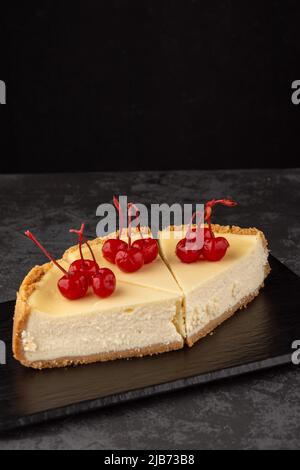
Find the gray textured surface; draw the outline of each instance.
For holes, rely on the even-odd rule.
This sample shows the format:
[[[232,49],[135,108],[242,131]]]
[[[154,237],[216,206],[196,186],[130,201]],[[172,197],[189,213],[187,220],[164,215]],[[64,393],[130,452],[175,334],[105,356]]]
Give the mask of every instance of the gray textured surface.
[[[98,204],[111,200],[112,194],[127,194],[130,199],[148,204],[152,202],[201,202],[214,197],[231,196],[241,204],[237,209],[217,209],[218,222],[251,226],[256,225],[265,231],[273,254],[300,275],[300,261],[299,257],[300,233],[299,205],[300,200],[300,170],[241,170],[185,172],[112,173],[72,175],[0,176],[1,247],[0,301],[11,300],[24,275],[34,263],[44,262],[35,247],[21,234],[27,227],[36,232],[57,257],[74,240],[67,230],[70,226],[78,226],[82,220],[88,221],[89,234],[94,235],[97,219],[95,214]],[[294,367],[271,371],[187,391],[150,399],[14,432],[0,439],[0,449],[70,449],[81,448],[118,449],[249,448],[300,448],[300,383],[299,368]]]

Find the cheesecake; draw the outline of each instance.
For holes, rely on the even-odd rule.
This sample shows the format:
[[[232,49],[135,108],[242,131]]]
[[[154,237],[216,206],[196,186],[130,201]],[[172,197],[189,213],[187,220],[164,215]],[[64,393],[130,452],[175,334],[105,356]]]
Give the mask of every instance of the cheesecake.
[[[270,270],[268,259],[267,241],[263,233],[255,228],[246,228],[212,225],[213,231],[216,237],[221,236],[227,239],[230,247],[225,257],[217,262],[202,260],[192,264],[186,264],[181,262],[176,255],[176,245],[185,235],[187,228],[183,226],[167,228],[159,234],[159,241],[162,256],[182,290],[184,307],[185,340],[190,347],[197,341],[208,334],[237,311],[243,308],[258,295]]]
[[[57,282],[61,275],[60,270],[52,263],[35,267],[25,278],[18,293],[15,311],[13,339],[14,357],[26,366],[38,369],[60,367],[156,354],[182,348],[184,344],[183,329],[182,293],[176,281],[160,256],[155,261],[136,273],[124,274],[104,259],[101,250],[106,238],[98,238],[90,243],[99,265],[114,270],[117,280],[117,287],[115,293],[107,299],[100,299],[90,292],[84,298],[73,301],[64,298],[57,289]],[[79,257],[78,246],[74,246],[66,251],[59,263],[63,267],[67,269],[71,262]],[[83,248],[85,260],[90,258],[90,253]],[[133,239],[138,237],[136,230]]]
[[[185,226],[167,228],[159,233],[160,254],[154,262],[133,273],[124,273],[103,258],[102,247],[108,237],[98,238],[90,242],[99,265],[113,270],[117,280],[116,292],[110,298],[100,299],[89,290],[86,296],[73,302],[62,296],[56,287],[61,271],[52,263],[34,267],[25,278],[18,292],[14,318],[13,349],[15,358],[25,366],[37,369],[58,367],[157,354],[182,348],[185,343],[190,346],[240,309],[244,307],[257,295],[269,271],[267,241],[260,230],[214,225],[213,230],[228,240],[230,248],[223,259],[215,263],[201,260],[193,264],[184,264],[176,257],[176,245],[186,232]],[[59,262],[65,269],[79,257],[78,246],[74,246],[66,251]],[[83,247],[84,259],[89,259],[91,255],[88,249]],[[132,239],[140,237],[138,230],[133,230]],[[149,229],[143,229],[147,234]]]

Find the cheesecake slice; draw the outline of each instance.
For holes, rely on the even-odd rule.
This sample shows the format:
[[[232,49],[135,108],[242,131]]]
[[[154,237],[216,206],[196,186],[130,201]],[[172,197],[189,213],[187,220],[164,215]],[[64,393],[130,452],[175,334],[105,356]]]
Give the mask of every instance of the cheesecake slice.
[[[200,260],[195,263],[189,264],[182,263],[175,254],[177,242],[185,236],[188,227],[183,226],[167,228],[159,234],[159,241],[162,256],[183,292],[184,300],[184,317],[186,341],[190,347],[197,341],[208,334],[224,321],[234,314],[238,310],[244,307],[257,296],[270,270],[268,262],[268,255],[267,242],[262,232],[254,228],[244,228],[215,225],[211,226],[215,235],[225,237],[231,246],[222,260],[215,262]]]
[[[38,369],[66,366],[155,354],[183,348],[185,340],[191,346],[238,310],[248,304],[258,293],[269,271],[267,242],[262,232],[256,229],[242,229],[238,227],[225,227],[213,225],[215,236],[219,234],[228,240],[230,247],[222,260],[217,262],[200,260],[192,264],[181,263],[175,252],[178,241],[186,235],[187,226],[171,227],[159,233],[160,255],[154,262],[131,274],[121,272],[118,268],[105,260],[102,255],[102,246],[107,238],[99,238],[90,242],[99,265],[113,270],[117,279],[117,289],[111,297],[104,299],[97,298],[90,290],[87,296],[75,301],[66,300],[57,289],[57,282],[61,275],[60,270],[52,263],[35,267],[25,278],[18,292],[14,318],[13,349],[15,358],[26,366]],[[65,269],[75,260],[79,258],[78,245],[67,250],[59,262]],[[91,259],[90,251],[83,247],[84,258]],[[133,239],[140,237],[138,231],[133,230]]]
[[[101,299],[91,292],[84,298],[74,301],[62,297],[57,288],[57,282],[61,275],[60,271],[52,262],[35,268],[24,279],[17,296],[14,322],[13,347],[15,358],[26,366],[38,369],[58,367],[148,355],[183,348],[184,341],[178,327],[180,322],[182,297],[180,292],[171,292],[126,282],[118,281],[116,291],[111,298]],[[67,267],[67,263],[61,260],[60,265]]]

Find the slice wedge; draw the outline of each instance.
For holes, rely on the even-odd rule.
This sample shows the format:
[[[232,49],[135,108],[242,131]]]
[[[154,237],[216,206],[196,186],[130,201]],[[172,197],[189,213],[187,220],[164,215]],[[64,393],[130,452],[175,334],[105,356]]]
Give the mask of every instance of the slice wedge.
[[[257,296],[270,270],[268,262],[268,255],[267,242],[263,233],[255,228],[247,228],[213,225],[213,230],[216,236],[223,236],[228,240],[230,247],[226,255],[221,261],[215,262],[200,260],[195,263],[189,264],[182,263],[176,256],[176,247],[178,240],[184,237],[187,230],[187,226],[169,227],[159,234],[160,249],[163,258],[183,291],[184,299],[184,319],[186,330],[186,342],[190,347],[199,339],[205,336],[238,310],[244,307]]]

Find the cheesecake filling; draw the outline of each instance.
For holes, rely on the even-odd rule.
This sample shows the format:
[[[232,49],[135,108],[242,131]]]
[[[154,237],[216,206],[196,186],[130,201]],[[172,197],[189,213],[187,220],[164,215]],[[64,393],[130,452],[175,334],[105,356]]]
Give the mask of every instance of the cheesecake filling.
[[[259,239],[249,254],[241,258],[239,263],[233,263],[231,269],[221,273],[214,277],[213,282],[205,282],[197,289],[190,291],[186,297],[186,322],[187,338],[191,337],[206,327],[211,322],[234,308],[235,309],[242,305],[245,300],[253,295],[258,293],[258,289],[262,286],[266,274],[265,269],[267,262],[267,253]]]
[[[114,296],[106,299],[101,299],[90,293],[84,298],[74,301],[69,301],[61,296],[56,286],[57,280],[61,275],[57,267],[52,267],[44,276],[29,299],[31,311],[25,330],[20,335],[27,361],[49,361],[59,358],[81,357],[113,353],[122,351],[141,350],[147,347],[174,344],[178,347],[183,346],[182,336],[177,325],[181,312],[181,299],[180,295],[119,282]]]
[[[172,300],[165,300],[158,305],[154,302],[143,306],[137,306],[123,310],[115,309],[104,311],[96,311],[86,312],[80,315],[63,317],[57,315],[54,320],[53,315],[34,310],[29,320],[26,331],[22,333],[22,340],[27,359],[31,361],[48,361],[57,359],[98,355],[123,351],[138,350],[151,346],[158,346],[164,344],[182,343],[182,337],[177,330],[174,324],[176,305]]]

